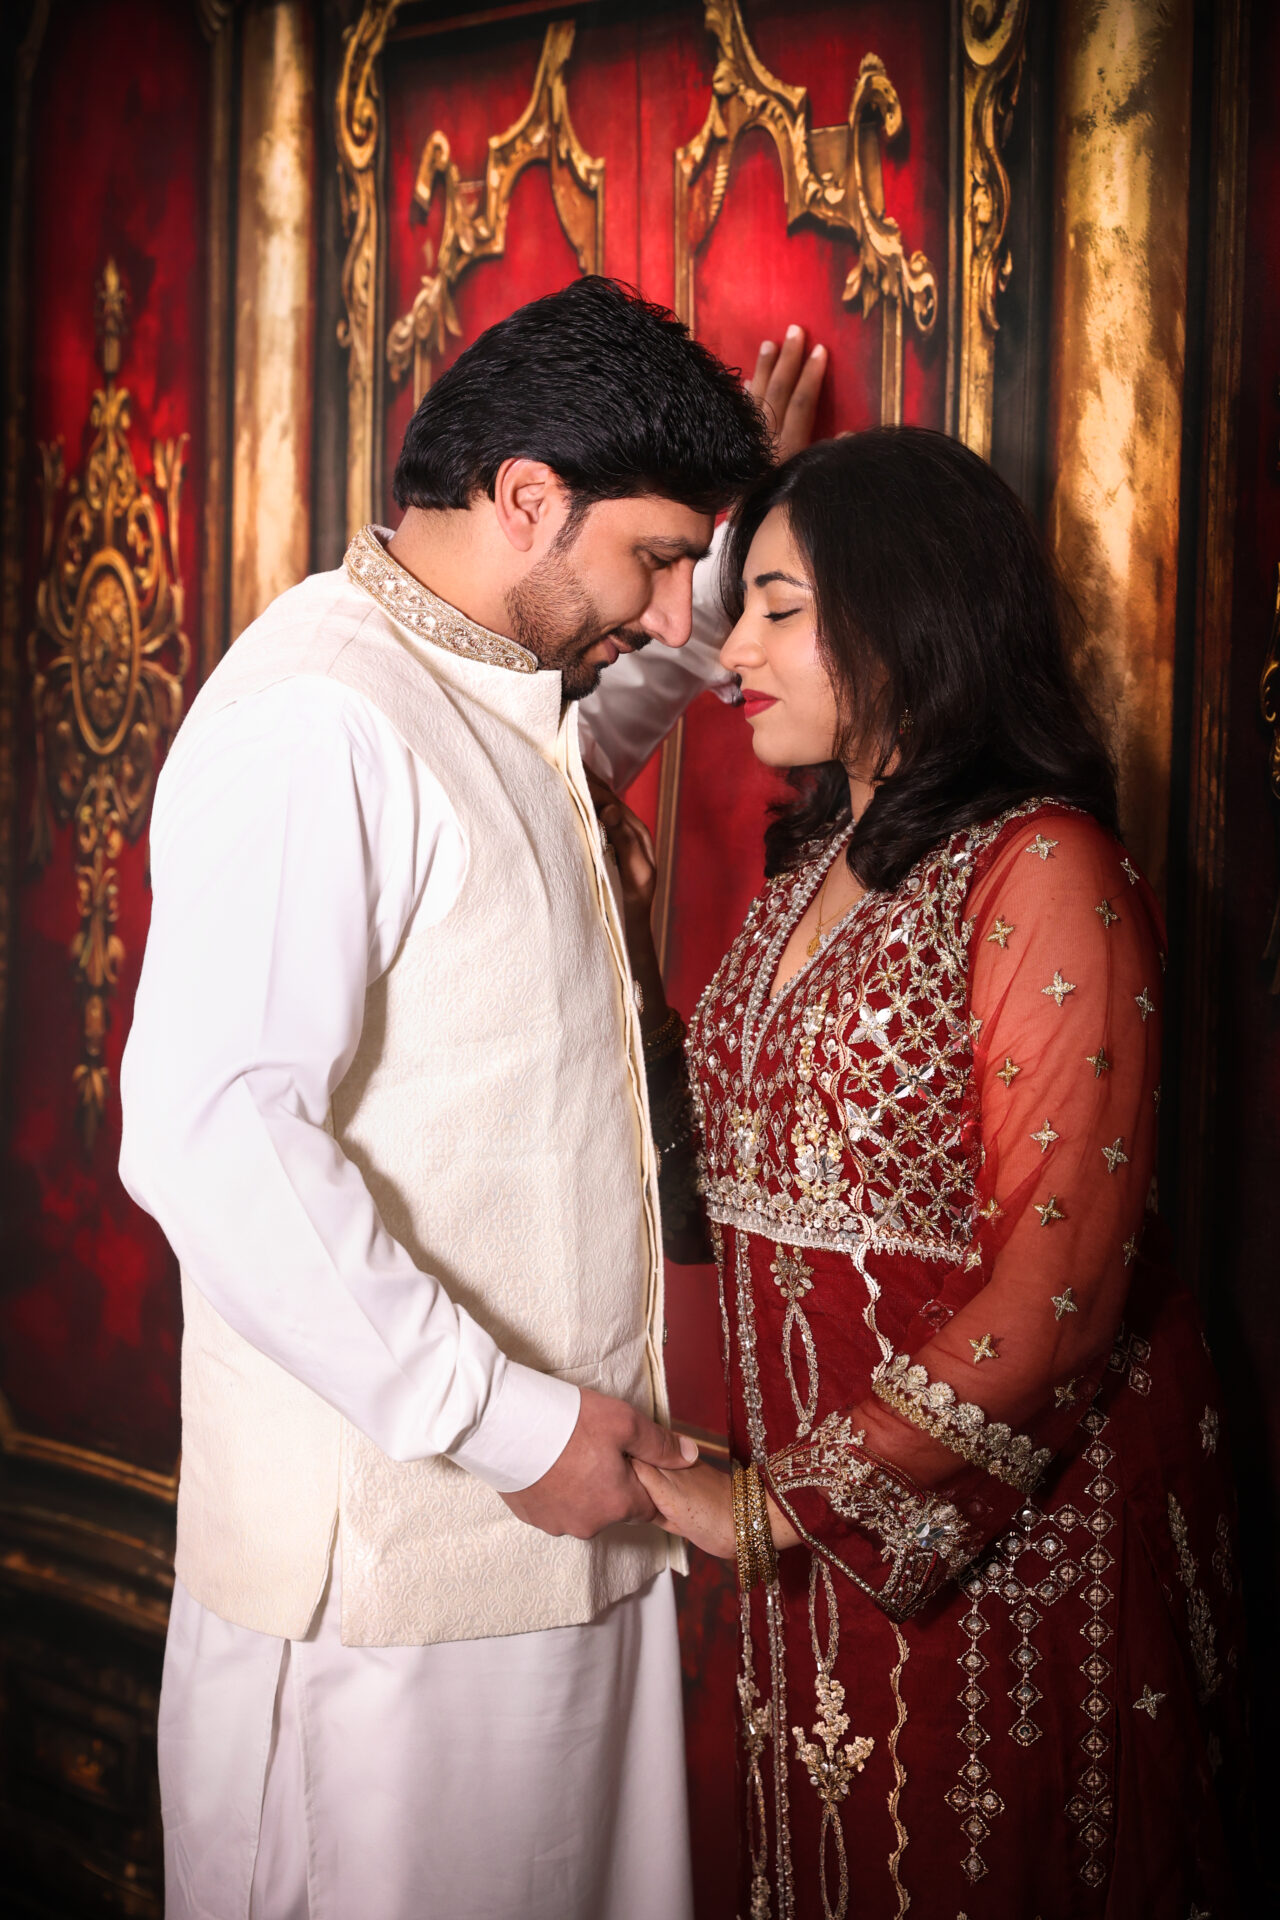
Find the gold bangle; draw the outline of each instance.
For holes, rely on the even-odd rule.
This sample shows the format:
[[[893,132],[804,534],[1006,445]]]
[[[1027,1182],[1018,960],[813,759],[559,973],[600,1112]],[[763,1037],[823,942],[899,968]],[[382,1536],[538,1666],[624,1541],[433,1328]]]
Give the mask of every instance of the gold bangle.
[[[733,1472],[733,1507],[736,1549],[740,1591],[747,1592],[760,1583],[773,1584],[777,1563],[763,1482],[755,1462],[744,1466],[734,1465]]]

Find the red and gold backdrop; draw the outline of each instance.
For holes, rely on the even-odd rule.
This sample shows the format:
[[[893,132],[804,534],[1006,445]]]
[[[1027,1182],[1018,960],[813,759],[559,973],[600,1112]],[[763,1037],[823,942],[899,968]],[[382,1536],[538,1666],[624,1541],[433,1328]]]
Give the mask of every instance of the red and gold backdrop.
[[[348,528],[386,516],[391,468],[415,397],[490,321],[585,270],[618,275],[676,309],[735,366],[792,320],[832,350],[820,433],[896,418],[944,427],[995,458],[1044,519],[1084,611],[1109,699],[1133,844],[1170,897],[1183,1056],[1167,1077],[1176,1207],[1239,1393],[1258,1511],[1275,1498],[1257,1356],[1276,1344],[1265,1279],[1277,1239],[1274,953],[1262,964],[1275,882],[1259,689],[1275,602],[1274,222],[1276,32],[1267,7],[1226,0],[1196,39],[1194,0],[592,0],[496,0],[15,0],[0,28],[12,65],[0,729],[0,1603],[5,1829],[32,1912],[161,1912],[150,1735],[170,1569],[179,1323],[172,1258],[118,1185],[118,1067],[148,921],[146,830],[153,777],[196,686],[241,624],[309,567],[337,564]],[[767,784],[734,711],[704,697],[631,791],[665,856],[660,928],[673,1000],[689,1009],[757,890]],[[729,1581],[702,1560],[682,1599],[700,1920],[728,1920],[736,1817]],[[708,1272],[672,1270],[668,1359],[676,1414],[706,1436],[722,1431],[718,1317]],[[1263,693],[1274,730],[1280,667]]]

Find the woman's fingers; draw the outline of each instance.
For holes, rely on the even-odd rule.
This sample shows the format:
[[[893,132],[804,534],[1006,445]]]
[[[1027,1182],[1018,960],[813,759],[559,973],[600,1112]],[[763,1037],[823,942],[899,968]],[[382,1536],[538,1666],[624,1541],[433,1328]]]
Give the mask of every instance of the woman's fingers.
[[[827,363],[827,349],[818,345],[807,355],[804,329],[794,324],[788,327],[781,345],[767,340],[761,344],[750,386],[751,394],[763,405],[774,433],[779,459],[785,459],[809,444]]]

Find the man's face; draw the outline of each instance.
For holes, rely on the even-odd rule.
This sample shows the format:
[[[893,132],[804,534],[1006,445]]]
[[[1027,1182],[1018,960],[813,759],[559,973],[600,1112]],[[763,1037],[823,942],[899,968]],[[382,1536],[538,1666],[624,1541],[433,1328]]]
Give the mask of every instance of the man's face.
[[[598,502],[588,508],[575,526],[571,517],[550,547],[507,595],[510,636],[534,654],[544,668],[561,671],[565,698],[581,699],[593,691],[605,666],[655,640],[674,648],[686,644],[692,625],[692,569],[709,547],[713,517],[663,498],[645,495]]]

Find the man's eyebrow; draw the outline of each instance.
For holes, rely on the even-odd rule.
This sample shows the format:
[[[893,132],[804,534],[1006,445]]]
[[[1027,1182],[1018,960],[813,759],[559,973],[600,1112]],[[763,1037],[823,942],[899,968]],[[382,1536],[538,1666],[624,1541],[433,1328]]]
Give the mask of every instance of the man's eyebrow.
[[[679,536],[655,536],[642,539],[637,543],[639,547],[649,551],[660,557],[673,559],[688,558],[696,562],[706,557],[710,550],[709,543],[700,544]]]
[[[758,589],[773,583],[784,583],[806,592],[812,592],[811,582],[797,578],[779,570],[775,570],[756,575],[753,583]]]

